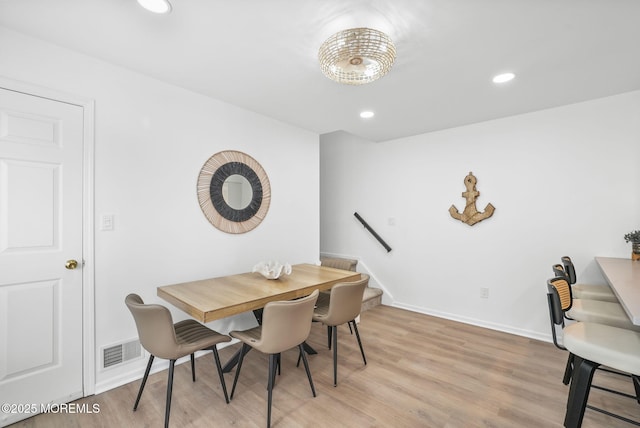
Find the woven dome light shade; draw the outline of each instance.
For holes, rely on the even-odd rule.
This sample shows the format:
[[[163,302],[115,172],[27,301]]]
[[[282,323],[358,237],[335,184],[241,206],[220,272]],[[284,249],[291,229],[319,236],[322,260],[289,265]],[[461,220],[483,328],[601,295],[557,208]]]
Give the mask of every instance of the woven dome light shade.
[[[346,84],[357,85],[368,83],[378,79],[388,73],[394,63],[396,52],[394,44],[387,35],[377,30],[368,28],[354,28],[339,32],[333,35],[322,44],[318,54],[322,72],[329,78],[337,82]]]

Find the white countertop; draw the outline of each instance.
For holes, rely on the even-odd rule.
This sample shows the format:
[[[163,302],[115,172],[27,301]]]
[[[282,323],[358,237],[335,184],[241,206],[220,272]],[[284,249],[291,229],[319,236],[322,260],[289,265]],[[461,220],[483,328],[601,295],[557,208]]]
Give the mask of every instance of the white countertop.
[[[640,260],[634,261],[630,259],[620,258],[596,257],[595,259],[609,285],[610,285],[633,324],[640,325]]]

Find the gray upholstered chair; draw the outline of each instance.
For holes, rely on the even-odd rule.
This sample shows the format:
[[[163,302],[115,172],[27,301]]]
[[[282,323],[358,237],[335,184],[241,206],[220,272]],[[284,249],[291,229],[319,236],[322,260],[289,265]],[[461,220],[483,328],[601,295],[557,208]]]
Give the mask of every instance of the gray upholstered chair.
[[[313,396],[315,398],[316,394],[303,345],[310,332],[312,315],[319,293],[316,289],[311,295],[296,300],[271,302],[267,303],[264,308],[261,325],[244,331],[231,331],[229,335],[242,341],[242,345],[230,398],[233,398],[245,354],[252,348],[269,355],[268,392],[267,427],[270,427],[272,395],[275,378],[276,368],[279,364],[281,352],[297,347],[304,364],[306,372]]]
[[[331,292],[329,296],[321,295],[318,300],[317,306],[313,315],[313,320],[321,323],[327,326],[328,338],[328,345],[331,350],[333,346],[334,386],[337,385],[337,325],[347,324],[353,326],[365,366],[367,364],[365,355],[355,319],[360,314],[363,294],[369,280],[369,276],[365,274],[361,274],[361,279],[357,281],[341,283],[337,283],[331,288]]]
[[[147,366],[140,387],[133,409],[135,412],[137,408],[155,357],[169,360],[169,366],[165,413],[165,428],[169,425],[170,412],[175,360],[190,355],[191,359],[192,379],[195,383],[195,368],[194,353],[199,350],[212,350],[226,403],[229,403],[225,382],[216,345],[231,340],[229,336],[223,335],[191,319],[185,320],[174,324],[170,312],[166,307],[156,304],[145,304],[138,294],[129,294],[125,299],[125,303],[134,318],[141,344],[150,354]]]
[[[597,300],[618,303],[619,301],[611,288],[605,284],[591,284],[577,283],[575,267],[570,257],[564,255],[561,259],[564,269],[565,274],[567,277],[572,288],[573,298],[582,299]],[[554,265],[554,271],[557,269]]]

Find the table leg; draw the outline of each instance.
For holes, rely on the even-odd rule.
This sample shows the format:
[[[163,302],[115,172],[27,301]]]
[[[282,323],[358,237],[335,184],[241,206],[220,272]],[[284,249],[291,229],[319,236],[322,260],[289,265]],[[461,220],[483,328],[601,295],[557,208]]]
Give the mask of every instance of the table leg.
[[[317,354],[317,351],[309,345],[308,345],[306,341],[304,342],[303,343],[303,348],[307,353],[308,354]]]
[[[241,349],[237,350],[234,354],[225,365],[224,365],[222,369],[223,373],[228,373],[236,366],[238,362]],[[249,352],[253,348],[248,348],[245,354]]]

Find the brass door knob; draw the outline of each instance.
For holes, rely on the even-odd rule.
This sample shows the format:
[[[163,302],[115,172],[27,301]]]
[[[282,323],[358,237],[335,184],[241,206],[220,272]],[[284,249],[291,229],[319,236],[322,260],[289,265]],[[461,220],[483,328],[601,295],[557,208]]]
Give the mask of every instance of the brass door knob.
[[[72,259],[73,260],[67,260],[67,262],[65,264],[65,268],[71,270],[76,269],[78,265],[78,263],[77,261]]]

